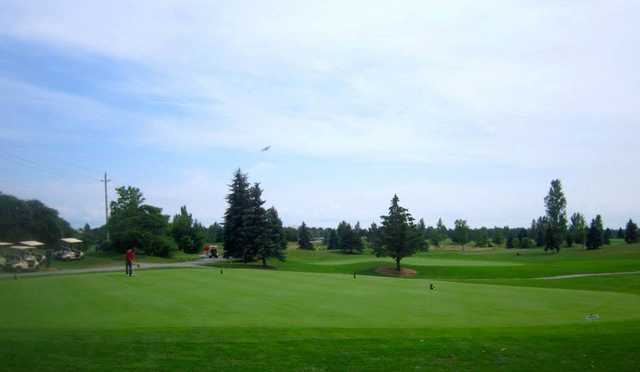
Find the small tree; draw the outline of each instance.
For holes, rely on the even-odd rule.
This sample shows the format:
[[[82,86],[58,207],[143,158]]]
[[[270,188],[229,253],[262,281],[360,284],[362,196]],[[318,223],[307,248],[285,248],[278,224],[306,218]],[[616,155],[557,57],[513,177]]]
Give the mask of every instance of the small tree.
[[[626,243],[630,244],[638,242],[638,226],[630,219],[627,224],[626,227],[624,234],[624,238]]]
[[[603,245],[610,245],[610,241],[612,237],[613,234],[611,229],[607,228],[604,230],[603,237]]]
[[[506,243],[506,247],[507,249],[511,249],[515,247],[514,244],[514,238],[512,233],[510,231],[507,236]]]
[[[567,236],[567,245],[570,246],[574,243],[584,245],[586,239],[587,229],[586,222],[584,216],[580,213],[575,213],[570,217],[571,224]]]
[[[311,242],[311,238],[309,230],[306,225],[304,221],[302,223],[298,230],[298,244],[300,249],[309,250],[313,250],[313,245]]]
[[[380,230],[376,224],[372,223],[369,229],[367,239],[371,248],[375,251],[380,249],[381,245],[381,241]]]
[[[364,244],[362,240],[362,237],[364,234],[360,226],[361,225],[358,221],[354,227],[351,238],[352,240],[352,251],[348,253],[351,253],[356,252],[360,253],[362,252],[364,248]]]
[[[388,214],[389,215],[381,216],[382,221],[382,225],[380,229],[381,241],[380,247],[374,250],[377,257],[386,256],[392,257],[396,262],[396,270],[400,272],[400,263],[402,258],[413,255],[420,246],[420,235],[413,221],[413,218],[407,209],[400,206],[398,197],[394,194]]]
[[[588,233],[587,238],[586,245],[587,249],[591,250],[600,248],[603,244],[603,225],[601,216],[597,215],[595,219],[592,220]]]
[[[329,232],[327,247],[328,250],[334,250],[338,249],[338,237],[335,229],[330,229]]]
[[[195,253],[199,252],[203,245],[206,237],[204,229],[197,221],[193,219],[192,215],[188,213],[186,206],[182,206],[180,209],[180,213],[174,216],[171,226],[171,234],[178,246],[178,248],[186,253]]]
[[[482,227],[478,232],[477,237],[475,242],[477,247],[487,247],[490,245],[489,238],[488,230],[484,227]]]
[[[431,239],[433,244],[436,246],[439,246],[441,242],[447,238],[448,230],[444,224],[443,223],[441,218],[439,218],[433,235]]]
[[[463,251],[465,245],[469,240],[469,228],[466,221],[461,219],[459,219],[454,222],[453,241],[458,244],[462,245]]]
[[[504,242],[504,236],[503,229],[496,226],[495,228],[494,226],[494,234],[492,240],[495,245],[499,246],[503,244]]]

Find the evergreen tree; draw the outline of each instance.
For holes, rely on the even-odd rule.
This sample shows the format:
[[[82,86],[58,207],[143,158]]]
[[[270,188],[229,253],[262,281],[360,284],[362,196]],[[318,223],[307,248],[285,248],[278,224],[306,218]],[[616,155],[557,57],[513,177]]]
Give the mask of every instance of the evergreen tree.
[[[551,182],[551,187],[548,194],[545,198],[546,214],[545,239],[545,251],[550,250],[555,250],[559,252],[561,243],[564,241],[564,236],[566,232],[567,225],[566,210],[567,201],[562,190],[561,180],[557,179]]]
[[[353,230],[353,234],[351,238],[352,240],[352,251],[348,253],[353,253],[354,251],[359,253],[363,251],[364,247],[363,241],[362,240],[363,232],[360,226],[360,222],[357,222]]]
[[[630,244],[638,242],[638,228],[636,224],[630,219],[627,224],[625,229],[624,238],[626,243]]]
[[[396,262],[396,270],[400,271],[400,263],[402,258],[413,255],[420,246],[420,236],[414,223],[413,218],[407,209],[400,206],[398,196],[394,195],[390,206],[388,215],[381,216],[382,221],[382,225],[380,229],[381,241],[381,245],[374,251],[377,257],[386,256],[392,257]]]
[[[420,218],[420,219],[417,225],[417,229],[420,236],[420,240],[421,244],[420,245],[419,250],[428,250],[427,231],[427,229],[423,218]]]
[[[372,223],[369,229],[367,238],[370,246],[374,251],[379,250],[381,247],[381,241],[380,230],[376,224]]]
[[[327,245],[327,249],[330,250],[337,250],[338,248],[338,237],[335,229],[330,229],[329,232],[329,237]]]
[[[245,258],[245,248],[251,244],[248,240],[247,225],[248,221],[246,213],[251,208],[249,198],[249,185],[247,175],[242,173],[239,168],[234,175],[233,181],[229,187],[230,191],[226,198],[228,206],[225,212],[223,229],[224,243],[224,258]]]
[[[545,235],[546,217],[539,217],[537,221],[536,222],[536,230],[535,234],[530,237],[535,240],[535,246],[540,247],[544,246],[545,242]]]
[[[207,228],[206,235],[206,241],[209,243],[219,243],[223,242],[223,229],[221,225],[216,222],[213,222],[215,223],[211,225]]]
[[[523,228],[519,229],[518,230],[518,247],[521,248],[525,249],[533,247],[532,246],[532,242],[528,235],[527,229]]]
[[[285,255],[287,244],[286,238],[282,222],[275,207],[270,207],[266,212],[267,241],[265,245],[259,247],[258,251],[256,253],[257,257],[262,261],[263,266],[266,266],[267,259],[271,258],[275,258],[281,261],[284,261],[286,257]]]
[[[298,244],[300,249],[311,250],[313,250],[313,245],[311,242],[311,237],[309,231],[304,221],[302,223],[298,230]]]
[[[607,228],[604,230],[603,239],[603,244],[606,245],[610,245],[610,241],[611,239],[613,234],[611,229]]]
[[[617,231],[616,236],[617,239],[624,239],[625,237],[625,230],[624,230],[621,228],[620,227]]]
[[[453,241],[458,244],[462,245],[463,249],[465,245],[469,240],[469,228],[466,221],[461,219],[459,219],[454,222]]]
[[[253,261],[256,256],[258,256],[258,252],[268,252],[270,243],[270,232],[267,223],[267,213],[263,206],[265,202],[262,199],[262,191],[258,183],[256,183],[248,189],[248,208],[243,212],[244,228],[244,232],[247,243],[243,248],[242,255],[244,262]]]
[[[586,247],[590,250],[597,249],[601,247],[603,243],[603,225],[601,216],[597,215],[595,219],[592,220],[587,236]]]

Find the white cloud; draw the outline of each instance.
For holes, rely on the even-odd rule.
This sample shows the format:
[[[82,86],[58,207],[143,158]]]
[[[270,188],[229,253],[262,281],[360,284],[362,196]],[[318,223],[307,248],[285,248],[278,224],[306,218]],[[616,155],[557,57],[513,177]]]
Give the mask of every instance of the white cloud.
[[[122,95],[133,95],[179,109],[179,113],[152,113],[135,117],[134,142],[178,152],[228,149],[251,152],[265,145],[292,156],[417,166],[448,166],[467,171],[485,167],[508,167],[542,173],[546,179],[560,175],[613,195],[617,187],[610,180],[640,159],[640,149],[631,141],[640,134],[638,97],[640,93],[639,51],[640,35],[635,17],[640,8],[636,1],[533,2],[419,1],[225,2],[95,2],[55,1],[37,4],[17,1],[7,3],[0,19],[0,35],[55,45],[73,54],[93,53],[144,67],[150,74],[112,83],[108,88]],[[405,190],[412,203],[434,204],[420,198],[420,192],[444,194],[447,201],[464,196],[458,214],[470,205],[488,215],[489,208],[477,203],[489,187],[507,188],[493,183],[464,186],[445,180],[437,187],[418,175],[416,184]],[[349,195],[332,204],[320,197],[314,212],[320,220],[325,213],[358,216],[345,209],[349,198],[359,196],[358,208],[371,212],[368,206],[399,187],[390,181],[370,196],[329,188]],[[128,117],[92,101],[77,97],[47,95],[46,104],[59,107],[81,106],[88,116]],[[160,199],[172,206],[185,194],[194,195],[205,181],[197,172],[166,195],[151,187]],[[208,219],[215,215],[201,198],[189,199]],[[291,191],[278,202],[292,207],[301,201]],[[15,104],[5,83],[0,92],[5,103]],[[587,209],[588,194],[580,194],[577,204]],[[628,184],[638,186],[639,178],[630,174]],[[623,188],[626,200],[632,200],[632,188]],[[490,218],[501,224],[500,211]],[[520,199],[512,194],[509,203]]]

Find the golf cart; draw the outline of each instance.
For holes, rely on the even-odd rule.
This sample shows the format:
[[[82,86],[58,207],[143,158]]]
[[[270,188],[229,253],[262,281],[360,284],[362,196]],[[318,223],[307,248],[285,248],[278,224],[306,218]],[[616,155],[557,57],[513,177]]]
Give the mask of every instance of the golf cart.
[[[83,243],[83,241],[75,238],[61,238],[62,244],[60,249],[54,252],[54,257],[59,260],[69,261],[82,259],[84,255],[81,249],[79,249],[78,245]]]
[[[7,262],[6,257],[5,259],[4,254],[5,250],[13,244],[8,242],[0,242],[0,269],[3,269],[5,266]]]
[[[11,271],[15,271],[19,272],[26,271],[34,271],[38,269],[41,264],[45,261],[45,256],[36,252],[37,246],[17,245],[13,245],[8,248],[5,258],[6,259],[5,268]]]

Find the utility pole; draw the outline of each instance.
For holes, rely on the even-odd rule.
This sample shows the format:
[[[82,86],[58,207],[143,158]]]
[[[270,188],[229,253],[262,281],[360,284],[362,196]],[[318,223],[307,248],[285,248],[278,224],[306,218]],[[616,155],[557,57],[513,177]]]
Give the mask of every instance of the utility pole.
[[[105,211],[105,223],[106,239],[107,243],[110,240],[108,226],[107,226],[109,218],[108,197],[107,185],[111,180],[107,178],[107,174],[106,171],[104,174],[104,178],[99,181],[104,183],[104,189]]]

